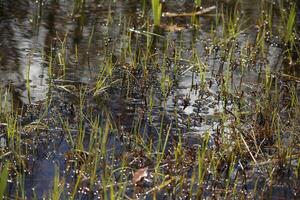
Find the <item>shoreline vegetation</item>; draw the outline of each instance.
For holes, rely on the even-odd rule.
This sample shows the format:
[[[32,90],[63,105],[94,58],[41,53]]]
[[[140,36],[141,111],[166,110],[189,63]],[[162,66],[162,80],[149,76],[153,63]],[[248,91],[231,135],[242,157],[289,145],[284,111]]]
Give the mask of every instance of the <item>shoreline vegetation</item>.
[[[255,5],[246,0],[210,1],[165,1],[75,0],[68,3],[59,1],[21,1],[16,2],[0,1],[0,64],[0,101],[0,199],[149,199],[297,199],[300,195],[300,64],[299,7],[294,0],[260,1]]]

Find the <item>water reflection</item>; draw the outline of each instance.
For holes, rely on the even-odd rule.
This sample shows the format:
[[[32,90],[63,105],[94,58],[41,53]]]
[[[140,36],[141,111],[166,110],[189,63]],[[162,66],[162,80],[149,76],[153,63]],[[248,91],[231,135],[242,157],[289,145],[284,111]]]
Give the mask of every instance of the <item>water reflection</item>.
[[[47,88],[47,84],[45,84],[45,78],[47,78],[47,70],[44,69],[43,64],[43,48],[45,40],[45,30],[43,27],[39,27],[39,35],[33,35],[32,28],[30,21],[31,17],[30,17],[32,9],[30,2],[22,1],[3,1],[2,0],[0,21],[1,31],[0,35],[1,39],[0,53],[1,57],[0,66],[0,80],[3,87],[10,88],[10,95],[17,101],[23,102],[21,104],[26,104],[32,101],[37,101],[45,98]]]

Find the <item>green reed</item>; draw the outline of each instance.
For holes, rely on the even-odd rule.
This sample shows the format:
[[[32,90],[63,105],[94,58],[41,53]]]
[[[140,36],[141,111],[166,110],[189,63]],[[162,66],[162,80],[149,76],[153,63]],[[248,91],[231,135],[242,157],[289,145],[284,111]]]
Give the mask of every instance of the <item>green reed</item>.
[[[162,3],[161,5],[160,0],[152,0],[152,12],[154,23],[155,26],[159,26],[161,22],[162,8]]]
[[[5,162],[7,163],[3,163],[2,167],[1,165],[0,180],[0,200],[4,200],[5,199],[5,195],[7,187],[7,184],[9,172],[9,162]]]

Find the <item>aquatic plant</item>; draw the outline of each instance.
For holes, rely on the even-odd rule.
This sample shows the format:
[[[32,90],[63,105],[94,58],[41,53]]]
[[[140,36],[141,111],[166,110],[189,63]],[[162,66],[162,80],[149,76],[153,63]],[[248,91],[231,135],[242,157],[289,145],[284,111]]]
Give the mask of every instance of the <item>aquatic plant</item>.
[[[289,10],[288,16],[286,12],[282,12],[281,15],[281,20],[284,22],[282,23],[287,25],[283,27],[285,28],[284,29],[282,33],[284,42],[286,43],[291,42],[289,43],[293,43],[294,39],[293,32],[294,32],[294,28],[296,20],[296,6],[294,3]],[[284,8],[283,10],[285,10]]]
[[[195,5],[199,8],[201,7],[202,1],[203,0],[194,0]]]
[[[49,196],[53,197],[50,199],[57,200],[61,199],[62,194],[64,190],[64,179],[61,179],[59,173],[59,167],[57,166],[56,165],[55,170],[53,185],[53,190],[51,195]]]
[[[9,166],[9,162],[5,162],[7,163],[2,163],[0,175],[1,175],[0,178],[0,200],[6,199],[5,198],[5,194],[7,187],[8,176],[9,172],[8,174],[9,168],[8,170]]]
[[[155,26],[159,26],[161,21],[162,8],[162,4],[161,4],[160,0],[152,0],[152,12],[154,23]]]

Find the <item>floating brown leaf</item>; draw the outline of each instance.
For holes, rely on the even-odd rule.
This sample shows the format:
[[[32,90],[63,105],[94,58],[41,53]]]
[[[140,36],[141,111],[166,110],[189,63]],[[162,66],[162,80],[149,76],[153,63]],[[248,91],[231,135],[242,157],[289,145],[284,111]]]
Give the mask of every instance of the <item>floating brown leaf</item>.
[[[160,27],[168,31],[172,32],[176,32],[181,31],[187,28],[184,28],[186,27],[175,25],[166,25],[162,24],[161,26],[160,24]]]
[[[138,169],[133,175],[132,181],[134,185],[135,184],[142,180],[142,179],[148,175],[148,167],[146,167],[144,168]]]

